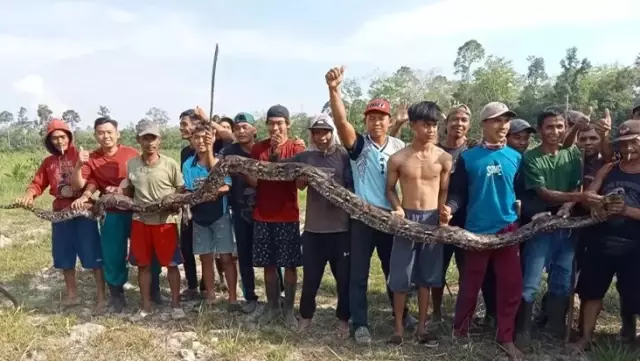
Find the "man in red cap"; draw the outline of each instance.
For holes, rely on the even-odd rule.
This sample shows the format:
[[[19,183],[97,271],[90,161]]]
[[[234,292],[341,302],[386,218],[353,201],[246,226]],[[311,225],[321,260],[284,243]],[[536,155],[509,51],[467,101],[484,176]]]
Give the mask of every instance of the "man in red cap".
[[[97,221],[82,217],[76,218],[52,224],[52,250],[54,267],[62,270],[66,288],[66,295],[62,303],[63,307],[69,307],[79,305],[75,272],[76,258],[80,258],[81,263],[84,268],[93,270],[97,288],[97,299],[93,314],[103,313],[106,309],[105,288],[102,270],[102,255]],[[44,159],[23,196],[16,201],[24,206],[31,206],[35,198],[39,196],[49,187],[50,194],[54,197],[53,206],[53,211],[59,211],[70,207],[74,200],[81,196],[82,190],[76,191],[71,187],[71,178],[75,165],[79,158],[79,154],[73,143],[73,134],[67,124],[61,120],[54,119],[49,122],[44,140],[45,147],[51,155]]]
[[[329,89],[331,110],[339,138],[349,153],[353,176],[355,193],[366,202],[374,206],[390,212],[392,208],[386,196],[386,183],[387,163],[390,156],[406,146],[401,140],[388,135],[390,119],[390,103],[383,99],[374,99],[369,102],[364,113],[367,132],[363,134],[358,133],[348,121],[345,108],[341,98],[340,86],[344,77],[344,67],[330,69],[325,78]],[[394,236],[374,229],[359,221],[352,218],[351,227],[350,309],[352,322],[355,330],[354,336],[357,343],[366,344],[371,343],[371,336],[368,326],[367,288],[371,259],[374,250],[376,248],[386,280],[388,279],[392,246]],[[404,318],[405,326],[415,322],[405,307]],[[387,286],[388,297],[393,305],[393,295]]]

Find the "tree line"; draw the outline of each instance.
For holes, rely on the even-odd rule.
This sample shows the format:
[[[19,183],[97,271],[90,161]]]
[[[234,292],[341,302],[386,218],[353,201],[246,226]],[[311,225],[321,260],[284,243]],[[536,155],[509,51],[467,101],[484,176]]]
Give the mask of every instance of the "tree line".
[[[531,122],[537,113],[549,106],[555,106],[565,109],[579,110],[596,118],[602,116],[604,109],[610,109],[612,118],[616,124],[626,120],[634,102],[640,100],[640,53],[633,64],[615,64],[594,65],[586,58],[580,57],[577,47],[568,48],[560,62],[560,73],[554,76],[547,74],[545,58],[533,55],[527,57],[528,66],[526,74],[520,74],[514,69],[512,60],[487,53],[480,42],[471,39],[458,48],[454,64],[454,77],[450,78],[434,70],[425,70],[402,66],[393,73],[379,75],[368,81],[368,89],[362,89],[366,79],[348,78],[342,85],[343,98],[348,108],[349,121],[362,131],[364,126],[362,113],[368,100],[375,97],[385,98],[395,106],[403,102],[411,103],[422,100],[434,100],[444,109],[457,104],[467,104],[474,113],[478,113],[483,105],[492,101],[502,101],[517,112],[520,117]],[[33,148],[40,143],[40,135],[53,113],[46,104],[40,104],[33,119],[23,106],[15,115],[7,110],[0,112],[0,124],[5,132],[6,137],[0,137],[0,150]],[[165,147],[178,147],[182,144],[176,127],[168,127],[169,114],[160,108],[152,107],[145,115],[165,129]],[[79,144],[93,144],[91,127],[78,129],[82,117],[74,110],[69,108],[61,116],[73,129]],[[311,115],[304,113],[294,113],[292,117],[292,135],[306,139],[306,123]],[[127,144],[136,142],[133,127],[135,120],[122,129],[122,141]],[[256,113],[259,137],[267,136],[263,113]],[[108,116],[111,110],[102,104],[96,112],[97,116]],[[473,137],[479,135],[477,121],[470,132]],[[409,129],[403,129],[401,137],[406,139],[410,137]],[[319,107],[318,111],[328,111],[328,102]]]

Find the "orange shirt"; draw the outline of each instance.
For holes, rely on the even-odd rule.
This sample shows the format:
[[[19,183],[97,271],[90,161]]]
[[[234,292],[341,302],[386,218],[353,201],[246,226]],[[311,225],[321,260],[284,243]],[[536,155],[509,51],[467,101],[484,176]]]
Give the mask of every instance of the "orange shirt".
[[[253,217],[256,221],[269,222],[299,222],[298,190],[294,181],[274,181],[258,180],[256,191],[256,205],[253,213]],[[254,144],[251,153],[251,158],[263,161],[269,161],[270,138]],[[287,140],[284,144],[279,147],[278,151],[280,159],[292,157],[301,152],[306,148],[295,144],[292,140]]]
[[[96,150],[91,153],[89,161],[82,166],[82,177],[87,180],[87,184],[94,184],[104,194],[105,188],[109,186],[114,186],[118,187],[123,180],[127,177],[127,162],[131,159],[138,156],[139,152],[134,148],[122,145],[118,145],[118,150],[112,157],[104,154],[101,149]]]

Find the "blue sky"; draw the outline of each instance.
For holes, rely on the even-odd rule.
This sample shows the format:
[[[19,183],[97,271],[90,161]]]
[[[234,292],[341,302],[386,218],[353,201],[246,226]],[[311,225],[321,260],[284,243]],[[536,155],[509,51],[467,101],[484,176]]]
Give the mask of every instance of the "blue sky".
[[[381,72],[390,72],[403,65],[436,70],[450,76],[457,48],[468,39],[475,38],[484,45],[488,53],[511,58],[520,73],[526,70],[526,56],[533,54],[545,57],[549,72],[556,73],[566,48],[577,45],[580,56],[587,56],[594,64],[615,62],[630,63],[640,51],[634,17],[640,10],[640,0],[443,0],[437,1],[397,0],[393,2],[376,0],[270,1],[245,0],[183,1],[84,1],[24,0],[19,1],[0,1],[0,13],[5,15],[0,23],[0,109],[15,112],[23,105],[34,115],[38,103],[49,104],[57,116],[70,107],[77,110],[83,118],[83,126],[91,123],[100,104],[110,107],[114,117],[125,124],[138,121],[150,107],[157,106],[168,111],[175,125],[180,111],[198,104],[208,108],[211,64],[215,42],[220,44],[215,103],[215,113],[234,114],[240,111],[263,111],[274,103],[284,104],[292,111],[318,112],[327,98],[323,75],[331,66],[346,65],[348,77],[369,78]]]

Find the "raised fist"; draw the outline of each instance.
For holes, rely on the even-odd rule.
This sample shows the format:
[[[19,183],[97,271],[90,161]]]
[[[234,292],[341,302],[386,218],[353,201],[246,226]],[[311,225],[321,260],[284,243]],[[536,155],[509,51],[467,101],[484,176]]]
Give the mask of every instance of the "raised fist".
[[[344,76],[344,66],[340,66],[342,67],[336,67],[329,70],[325,76],[326,82],[330,89],[335,89],[342,83]]]
[[[78,161],[82,164],[83,164],[89,161],[90,155],[90,154],[88,151],[84,150],[82,146],[80,146],[78,155],[79,157]]]

